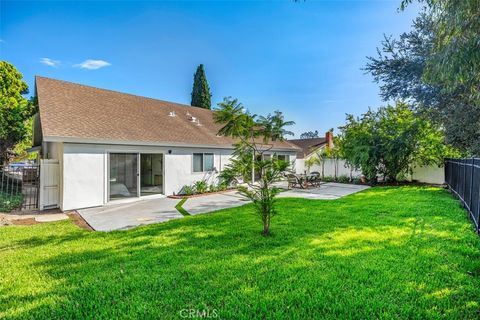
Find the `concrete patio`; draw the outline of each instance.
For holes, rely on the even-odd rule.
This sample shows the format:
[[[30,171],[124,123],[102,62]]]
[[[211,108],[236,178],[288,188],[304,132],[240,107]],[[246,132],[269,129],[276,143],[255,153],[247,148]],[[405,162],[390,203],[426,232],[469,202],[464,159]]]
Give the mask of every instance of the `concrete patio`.
[[[281,193],[278,197],[297,197],[309,199],[315,199],[332,200],[340,198],[369,188],[370,186],[328,182],[330,183],[322,183],[320,188],[310,189],[295,189],[286,191]]]
[[[124,230],[140,225],[164,222],[175,219],[179,219],[184,217],[175,207],[180,201],[179,199],[161,198],[143,199],[134,202],[114,204],[110,204],[105,206],[78,210],[79,213],[94,230],[101,231]],[[230,192],[222,193],[189,198],[182,206],[190,215],[195,215],[243,205],[249,202],[247,199],[234,190]],[[323,183],[320,188],[310,189],[295,189],[282,192],[278,197],[293,197],[311,199],[333,200],[361,191],[369,187],[367,186],[335,183]]]

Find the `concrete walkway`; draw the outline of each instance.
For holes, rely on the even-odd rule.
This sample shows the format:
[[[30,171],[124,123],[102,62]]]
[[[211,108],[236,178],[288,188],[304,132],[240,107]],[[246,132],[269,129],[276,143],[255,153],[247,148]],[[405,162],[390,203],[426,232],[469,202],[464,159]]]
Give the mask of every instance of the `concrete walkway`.
[[[32,224],[27,222],[27,220],[40,223],[47,222],[53,222],[57,221],[66,220],[70,218],[64,213],[59,212],[57,213],[41,213],[35,214],[37,213],[27,214],[14,214],[0,213],[0,226],[6,225],[19,224]],[[21,222],[24,221],[25,223]]]
[[[249,202],[246,198],[235,191],[229,192],[216,194],[205,196],[189,198],[182,206],[189,214],[194,215],[215,211],[223,209],[241,206]]]
[[[180,199],[162,198],[146,199],[133,202],[118,204],[111,204],[104,206],[78,210],[83,219],[95,230],[100,231],[107,231],[128,229],[140,225],[164,222],[185,217],[174,207],[180,202]],[[240,195],[235,191],[230,192],[190,198],[181,206],[190,214],[194,215],[243,205],[247,202],[245,198]]]
[[[101,231],[107,231],[128,229],[139,225],[163,222],[184,217],[175,207],[180,201],[179,199],[161,198],[154,199],[143,199],[135,202],[116,204],[110,204],[105,206],[78,210],[79,213],[94,230]],[[235,191],[222,193],[190,198],[181,206],[191,215],[195,215],[243,205],[249,202],[246,198]],[[320,188],[312,189],[301,189],[289,190],[281,193],[278,197],[292,197],[312,199],[321,199],[328,200],[335,199],[364,190],[367,186],[354,185],[334,183],[323,183]]]
[[[101,231],[107,231],[127,229],[137,226],[145,224],[157,223],[182,218],[182,214],[176,210],[175,205],[181,200],[166,198],[157,198],[155,199],[140,200],[134,202],[118,204],[111,204],[104,206],[77,210],[82,217],[94,230]]]

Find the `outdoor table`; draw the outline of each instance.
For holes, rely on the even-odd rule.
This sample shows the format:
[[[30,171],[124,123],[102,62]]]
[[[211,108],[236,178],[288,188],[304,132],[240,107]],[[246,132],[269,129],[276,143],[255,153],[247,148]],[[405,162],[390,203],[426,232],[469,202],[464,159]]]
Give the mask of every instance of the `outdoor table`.
[[[304,189],[308,187],[307,182],[309,177],[310,177],[314,176],[310,174],[297,174],[295,175],[299,181],[299,183],[302,189]]]

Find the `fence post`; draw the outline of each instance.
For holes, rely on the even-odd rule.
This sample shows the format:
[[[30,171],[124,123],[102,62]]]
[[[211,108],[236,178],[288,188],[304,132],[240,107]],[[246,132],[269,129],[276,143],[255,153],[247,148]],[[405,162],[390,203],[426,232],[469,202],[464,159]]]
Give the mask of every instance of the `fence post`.
[[[444,181],[447,185],[448,187],[448,167],[447,169],[448,163],[448,158],[445,158],[444,161],[444,180],[446,181]]]
[[[477,229],[477,233],[480,234],[480,221],[479,223],[480,217],[480,185],[479,185],[477,193]],[[474,167],[475,165],[476,159],[474,157],[473,161]],[[475,214],[471,210],[473,218],[475,218]]]
[[[471,163],[471,168],[470,184],[469,205],[469,211],[472,211],[472,201],[473,185],[474,173],[475,167],[474,163],[474,159],[472,156]]]

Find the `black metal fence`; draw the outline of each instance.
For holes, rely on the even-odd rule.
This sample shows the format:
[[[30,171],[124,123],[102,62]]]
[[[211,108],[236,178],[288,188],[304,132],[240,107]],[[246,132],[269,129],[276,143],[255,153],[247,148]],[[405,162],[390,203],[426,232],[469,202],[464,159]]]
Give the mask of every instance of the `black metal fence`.
[[[0,168],[0,212],[8,212],[12,210],[19,209],[33,210],[38,209],[39,187],[39,169],[38,165],[10,165],[1,167]]]
[[[480,233],[480,223],[479,225],[480,217],[480,158],[469,158],[465,159],[445,159],[445,180],[451,191],[457,196],[468,211],[478,233]]]

